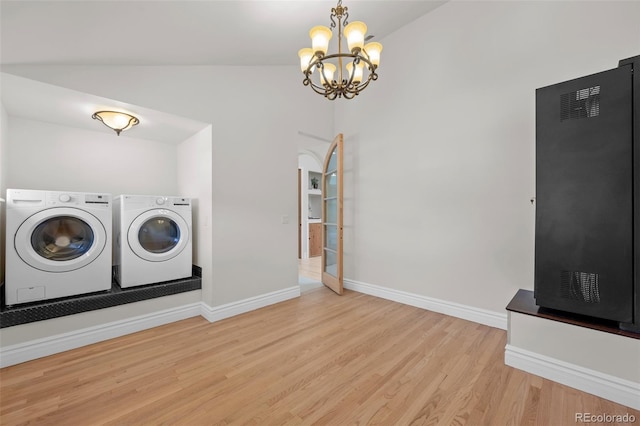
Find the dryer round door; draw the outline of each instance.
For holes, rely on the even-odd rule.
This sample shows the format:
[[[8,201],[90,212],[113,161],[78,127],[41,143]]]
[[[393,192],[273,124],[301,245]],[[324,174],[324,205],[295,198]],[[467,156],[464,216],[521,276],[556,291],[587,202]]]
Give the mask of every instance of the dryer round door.
[[[189,228],[186,222],[180,215],[173,211],[164,209],[154,209],[143,213],[134,219],[129,227],[127,237],[129,245],[132,250],[136,255],[145,260],[155,262],[160,262],[169,260],[175,257],[181,253],[187,245],[190,237],[189,232]]]
[[[86,266],[98,258],[105,248],[107,240],[106,230],[101,221],[88,212],[73,208],[53,208],[38,212],[26,219],[17,230],[14,239],[15,250],[23,261],[32,267],[47,272],[67,272],[79,269]]]

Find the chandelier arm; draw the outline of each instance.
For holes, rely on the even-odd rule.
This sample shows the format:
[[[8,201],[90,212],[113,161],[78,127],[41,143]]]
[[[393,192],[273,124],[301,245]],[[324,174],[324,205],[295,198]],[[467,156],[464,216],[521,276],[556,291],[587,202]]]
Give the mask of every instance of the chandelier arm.
[[[369,78],[367,80],[356,87],[355,87],[353,91],[358,93],[366,89],[372,80],[373,79]]]
[[[320,80],[322,84],[323,82],[323,86],[331,86],[331,81],[327,80],[326,76],[324,72],[324,64],[322,60],[318,60],[317,63],[317,67],[320,74]]]
[[[309,66],[310,67],[316,63],[320,63],[327,59],[332,59],[340,57],[345,58],[354,58],[358,57],[362,61],[364,61],[367,65],[368,70],[375,70],[376,68],[371,61],[367,58],[363,56],[357,54],[347,53],[338,53],[334,54],[326,55],[316,62],[312,62]]]
[[[348,81],[346,85],[347,89],[353,85],[353,81],[356,73],[356,68],[360,61],[360,57],[356,55],[352,63],[352,72]]]
[[[370,56],[367,51],[366,51],[363,46],[363,48],[361,50],[362,53],[363,51],[366,57],[366,60],[367,58],[370,62]],[[371,65],[373,66],[372,63]],[[364,59],[364,56],[363,57]]]
[[[304,85],[309,86],[317,93],[322,95],[326,97],[329,93],[333,92],[335,90],[329,90],[333,87],[330,83],[326,86],[320,86],[313,82],[313,81],[310,77],[311,74],[309,73],[303,82]],[[325,83],[328,80],[324,79]]]
[[[311,81],[309,85],[315,93],[322,95],[327,98],[333,101],[336,97],[337,92],[336,91],[326,87],[321,87],[316,84],[312,82]]]
[[[305,77],[303,80],[303,85],[308,86],[310,86],[316,93],[324,95],[326,91],[326,87],[319,86],[313,82],[312,78],[312,71],[310,70],[311,66],[304,73]]]
[[[311,79],[309,75],[305,75],[305,78],[303,80],[303,85],[307,86],[311,84],[313,84]]]
[[[305,73],[304,85],[311,85],[317,93],[325,95],[332,92],[350,92],[355,93],[360,91],[367,87],[370,81],[378,79],[375,72],[375,68],[368,58],[357,54],[345,53],[339,53],[324,56],[321,58],[317,58],[310,63]],[[369,72],[367,80],[363,83],[350,89],[353,84],[353,80],[355,72],[350,76],[349,80],[337,80],[329,81],[324,74],[324,60],[334,59],[351,58],[356,62],[363,61],[367,64],[367,68]],[[323,86],[319,86],[311,80],[312,69],[315,65],[320,73],[320,80]]]
[[[330,100],[334,100],[338,97],[345,93],[344,89],[337,90],[336,86],[321,87],[311,81],[309,85],[314,92],[324,96],[325,97]]]
[[[376,67],[373,64],[368,57],[365,57],[361,55],[359,55],[359,59],[362,61],[364,61],[367,66],[367,68],[369,71],[370,72],[375,72]]]
[[[312,89],[315,92],[322,95],[326,97],[329,92],[325,89],[327,88],[320,88],[320,87],[313,83],[310,84],[312,85],[310,85]]]
[[[372,79],[370,75],[366,81],[356,86],[353,86],[353,88],[347,88],[346,92],[350,93],[357,94],[363,90],[368,86]]]

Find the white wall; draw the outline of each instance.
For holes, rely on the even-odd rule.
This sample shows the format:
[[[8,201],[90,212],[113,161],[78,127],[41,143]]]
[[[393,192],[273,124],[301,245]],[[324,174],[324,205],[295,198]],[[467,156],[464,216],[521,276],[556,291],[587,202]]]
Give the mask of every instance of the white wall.
[[[205,300],[212,300],[212,266],[213,262],[212,249],[212,232],[211,219],[212,197],[212,126],[207,127],[183,142],[177,148],[177,166],[178,174],[177,179],[178,195],[190,197],[192,201],[192,220],[194,231],[192,235],[193,257],[193,263],[202,268],[202,293]]]
[[[7,159],[8,147],[8,134],[9,118],[3,104],[0,102],[0,198],[4,199],[6,195],[6,184],[8,163]],[[0,282],[4,282],[5,260],[4,248],[5,242],[5,204],[0,201]]]
[[[185,117],[212,124],[212,199],[213,211],[211,219],[213,289],[204,301],[213,307],[280,290],[297,285],[297,192],[296,188],[298,128],[313,134],[326,134],[326,123],[332,123],[332,104],[312,93],[302,85],[298,67],[221,67],[199,66],[190,67],[48,66],[4,66],[1,71]],[[282,224],[282,216],[289,216],[289,223]]]
[[[176,145],[128,137],[123,133],[120,137],[113,133],[91,131],[60,125],[14,117],[10,117],[10,129],[8,133],[10,161],[8,165],[7,188],[92,192],[107,192],[115,196],[122,194],[174,194],[178,193],[177,178]]]
[[[322,158],[318,159],[316,155],[309,153],[300,153],[298,156],[298,167],[305,169],[308,173],[308,171],[321,172],[322,170],[322,163],[321,165]],[[303,181],[303,185],[308,183],[307,181]]]
[[[535,193],[535,88],[616,67],[620,59],[640,54],[640,2],[456,2],[447,3],[382,40],[384,47],[379,79],[354,101],[336,103],[335,128],[345,134],[345,278],[500,313],[519,288],[533,289],[534,208],[529,201]]]

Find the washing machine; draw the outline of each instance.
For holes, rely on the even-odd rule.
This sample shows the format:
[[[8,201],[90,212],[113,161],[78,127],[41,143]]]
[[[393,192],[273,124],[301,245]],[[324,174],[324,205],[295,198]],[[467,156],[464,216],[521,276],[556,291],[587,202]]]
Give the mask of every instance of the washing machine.
[[[8,189],[6,203],[6,252],[5,289],[6,305],[11,305],[83,294],[111,290],[112,280],[112,198],[110,194]]]
[[[115,241],[114,248],[115,279],[121,288],[131,287],[192,277],[192,207],[190,198],[167,196],[133,195],[121,195],[114,198],[113,228]]]

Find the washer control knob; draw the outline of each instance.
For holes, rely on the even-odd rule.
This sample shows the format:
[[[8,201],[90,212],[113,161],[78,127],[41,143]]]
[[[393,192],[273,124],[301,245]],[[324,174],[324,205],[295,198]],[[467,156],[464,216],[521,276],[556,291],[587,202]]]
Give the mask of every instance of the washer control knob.
[[[161,197],[156,199],[156,204],[161,205],[163,205],[165,203],[165,199]]]
[[[70,195],[66,194],[62,194],[59,196],[59,200],[62,202],[66,202],[64,203],[71,201],[71,199]]]

